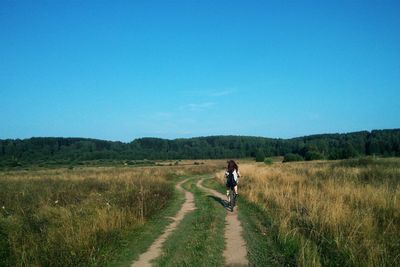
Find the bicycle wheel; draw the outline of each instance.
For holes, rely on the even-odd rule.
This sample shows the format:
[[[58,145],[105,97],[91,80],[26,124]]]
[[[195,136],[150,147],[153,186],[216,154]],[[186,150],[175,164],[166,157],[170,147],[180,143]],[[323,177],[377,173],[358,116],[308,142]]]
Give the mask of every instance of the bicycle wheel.
[[[233,212],[235,205],[235,195],[234,190],[231,189],[229,193],[230,197],[230,203],[231,211]]]

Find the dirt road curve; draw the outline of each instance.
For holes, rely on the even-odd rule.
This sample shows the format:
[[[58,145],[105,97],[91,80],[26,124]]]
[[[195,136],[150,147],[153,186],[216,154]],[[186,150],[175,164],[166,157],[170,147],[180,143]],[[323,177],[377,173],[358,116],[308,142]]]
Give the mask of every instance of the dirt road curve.
[[[237,215],[237,206],[233,212],[227,211],[226,222],[225,234],[226,246],[225,250],[223,254],[227,266],[237,267],[248,266],[247,253],[246,244],[242,236],[243,230]],[[197,182],[197,186],[206,192],[219,198],[223,201],[223,199],[226,199],[226,196],[212,189],[206,188],[202,185],[203,178]]]
[[[162,245],[167,238],[176,228],[180,222],[188,212],[193,210],[197,207],[195,207],[193,194],[185,190],[180,186],[187,180],[182,181],[176,185],[176,188],[181,191],[184,191],[185,195],[185,201],[181,208],[176,215],[171,219],[175,220],[169,225],[167,227],[164,233],[155,240],[148,250],[144,253],[140,255],[139,259],[131,264],[131,267],[139,267],[152,266],[150,261],[160,256],[161,254],[161,249]]]

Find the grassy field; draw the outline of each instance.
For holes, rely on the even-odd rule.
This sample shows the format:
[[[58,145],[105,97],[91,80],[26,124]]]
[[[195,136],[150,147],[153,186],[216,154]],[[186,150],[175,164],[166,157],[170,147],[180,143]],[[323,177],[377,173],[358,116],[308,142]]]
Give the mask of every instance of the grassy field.
[[[167,217],[175,214],[184,198],[174,188],[174,184],[183,177],[216,172],[216,179],[206,179],[204,185],[223,191],[224,176],[222,170],[226,164],[225,160],[215,161],[193,161],[165,162],[159,166],[140,167],[136,166],[52,168],[5,171],[0,171],[0,266],[115,266],[127,265],[148,247],[170,221]],[[240,162],[241,179],[239,185],[239,217],[243,225],[250,263],[257,266],[400,266],[400,159],[383,159],[363,158],[341,161],[323,161],[288,163],[275,162],[271,164]],[[196,179],[192,178],[183,186],[194,193],[197,210],[187,215],[177,231],[166,241],[163,255],[153,263],[160,266],[175,265],[223,265],[223,220],[225,211],[218,207],[218,203],[194,186]]]
[[[238,202],[239,210],[238,217],[242,224],[244,230],[243,235],[247,246],[249,265],[252,266],[296,266],[295,253],[279,243],[276,239],[278,229],[277,226],[265,212],[259,204],[250,202],[243,197],[239,197]],[[217,179],[206,179],[203,183],[204,186],[214,189],[224,194],[226,193],[225,185],[217,182]]]
[[[166,242],[164,247],[162,256],[155,261],[155,266],[224,266],[224,259],[222,255],[224,248],[224,239],[225,211],[219,202],[210,197],[195,185],[200,177],[196,177],[187,181],[183,186],[187,190],[191,191],[194,195],[197,209],[187,215],[179,226],[178,231],[175,231]]]
[[[400,159],[377,159],[367,158],[342,161],[326,162],[276,163],[272,165],[258,164],[243,164],[239,166],[243,177],[240,182],[240,196],[262,209],[266,221],[265,234],[274,240],[276,246],[280,247],[286,257],[293,255],[293,261],[286,259],[288,265],[307,266],[400,266],[400,260],[400,186]],[[220,183],[224,182],[223,172],[216,175]]]
[[[174,190],[174,182],[181,176],[215,171],[220,162],[214,162],[207,164],[160,167],[108,167],[38,170],[0,172],[0,266],[71,266],[106,265],[121,253],[121,246],[135,238],[130,234],[147,223],[152,218],[166,209],[175,197]]]

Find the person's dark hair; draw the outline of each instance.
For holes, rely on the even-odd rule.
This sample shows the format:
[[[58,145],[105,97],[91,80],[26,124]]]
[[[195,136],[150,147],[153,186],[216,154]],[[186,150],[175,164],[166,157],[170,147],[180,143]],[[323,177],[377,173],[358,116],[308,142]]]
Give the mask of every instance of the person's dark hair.
[[[238,171],[238,169],[239,171],[238,166],[234,160],[231,160],[227,161],[228,165],[227,168],[228,172],[233,172],[234,170]]]

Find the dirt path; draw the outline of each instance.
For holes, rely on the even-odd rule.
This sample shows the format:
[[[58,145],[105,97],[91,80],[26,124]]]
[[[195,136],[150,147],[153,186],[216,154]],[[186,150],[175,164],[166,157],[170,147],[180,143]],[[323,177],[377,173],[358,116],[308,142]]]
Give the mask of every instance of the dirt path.
[[[181,185],[189,179],[185,179],[187,180],[182,181],[176,185],[177,189],[185,193],[185,201],[181,208],[175,216],[171,217],[174,221],[166,227],[165,232],[156,239],[146,252],[140,255],[139,259],[131,264],[131,267],[137,267],[152,266],[150,261],[160,256],[161,254],[161,249],[162,245],[167,238],[177,227],[180,222],[188,212],[193,210],[196,208],[194,202],[194,198],[193,194],[188,191],[183,189]]]
[[[233,266],[237,267],[242,266],[247,266],[249,265],[247,257],[247,253],[246,244],[242,236],[243,229],[237,215],[237,208],[236,206],[233,212],[227,210],[226,223],[225,233],[226,247],[223,255],[225,259],[227,266]],[[220,198],[222,204],[226,196],[212,189],[207,188],[202,185],[203,178],[197,182],[197,186],[206,192],[216,197]]]

